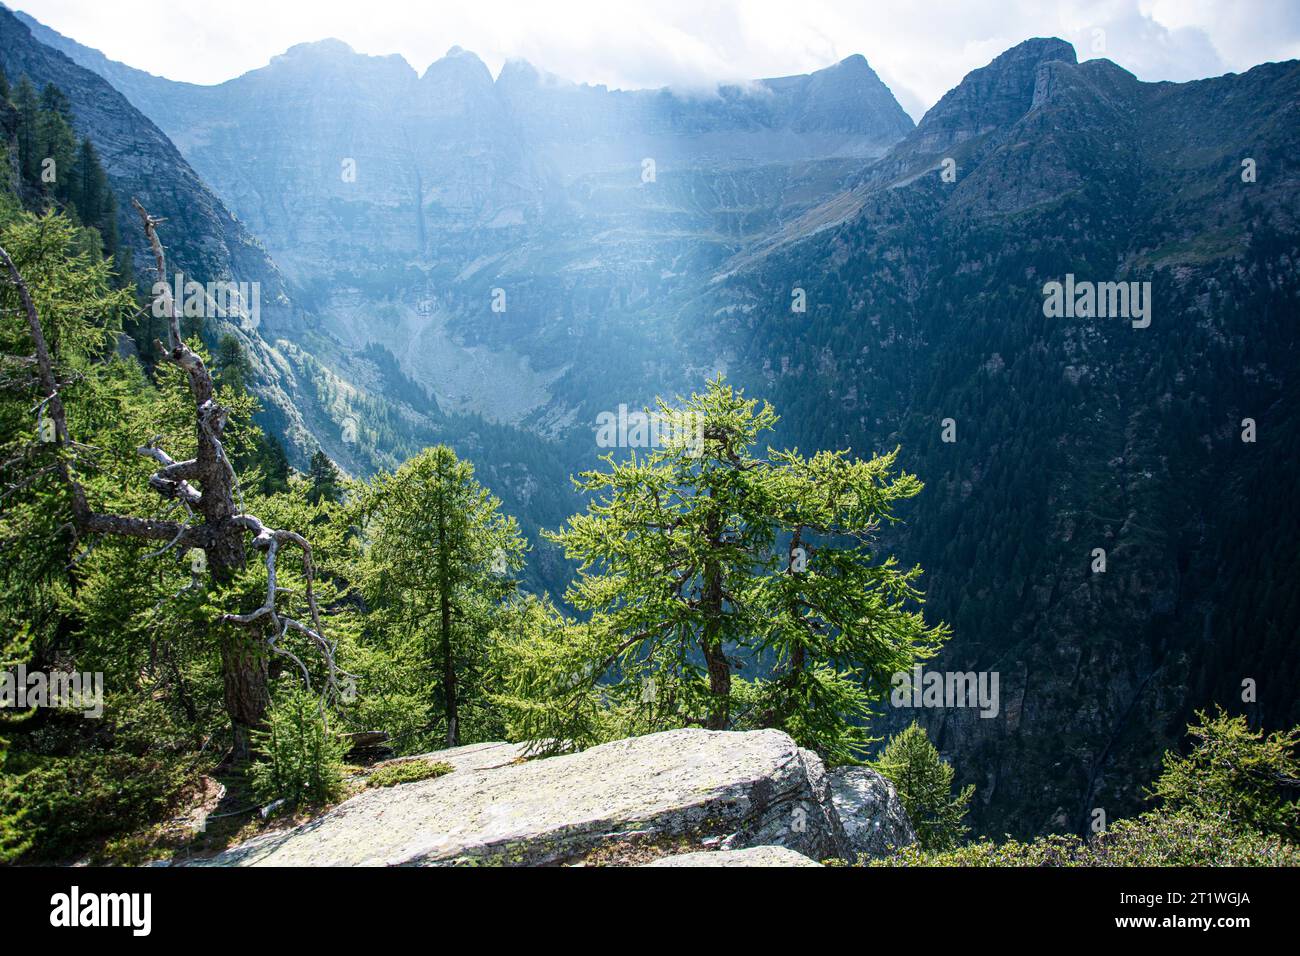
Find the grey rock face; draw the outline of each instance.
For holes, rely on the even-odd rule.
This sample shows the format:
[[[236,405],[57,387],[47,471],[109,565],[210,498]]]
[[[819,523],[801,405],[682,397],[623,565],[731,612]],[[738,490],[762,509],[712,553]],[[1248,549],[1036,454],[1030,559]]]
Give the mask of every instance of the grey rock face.
[[[911,148],[932,151],[951,149],[961,143],[1015,122],[1029,110],[1032,104],[1041,65],[1051,62],[1077,63],[1076,54],[1071,44],[1056,38],[1035,38],[1021,43],[994,59],[989,65],[973,71],[929,111],[909,139]]]
[[[893,785],[877,772],[865,767],[845,767],[829,772],[828,777],[833,804],[852,850],[851,862],[856,862],[857,856],[882,857],[915,842],[915,833]]]
[[[684,729],[608,743],[580,753],[517,763],[518,749],[504,743],[433,754],[458,768],[443,777],[364,792],[293,830],[263,835],[206,861],[202,865],[540,865],[579,862],[590,852],[628,846],[680,849],[715,844],[723,851],[777,845],[815,859],[847,855],[849,847],[830,799],[830,789],[820,761],[779,731],[724,732]]]
[[[767,844],[792,846],[806,853],[809,847],[817,851],[811,854],[819,858],[836,855],[850,845],[833,804],[828,775],[820,758],[811,751],[799,748],[798,756],[809,790],[790,803],[788,814],[769,814],[750,828],[727,839],[723,844],[724,849]]]
[[[686,853],[665,857],[642,866],[648,867],[822,867],[820,863],[790,849],[779,846],[759,846],[740,850]]]

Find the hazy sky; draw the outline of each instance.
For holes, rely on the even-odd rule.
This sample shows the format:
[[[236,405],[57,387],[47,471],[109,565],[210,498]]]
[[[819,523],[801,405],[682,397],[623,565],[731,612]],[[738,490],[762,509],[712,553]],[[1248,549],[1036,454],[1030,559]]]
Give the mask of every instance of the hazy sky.
[[[62,33],[117,60],[177,80],[213,84],[258,67],[294,43],[336,36],[364,54],[400,54],[419,72],[454,44],[475,51],[495,73],[508,57],[521,57],[569,79],[626,88],[710,86],[718,81],[804,73],[859,52],[866,56],[905,108],[917,118],[965,74],[1026,37],[1056,35],[1074,43],[1081,60],[1106,55],[1145,80],[1185,80],[1244,70],[1264,61],[1300,58],[1300,0],[953,0],[472,0],[468,2],[381,0],[5,0]]]

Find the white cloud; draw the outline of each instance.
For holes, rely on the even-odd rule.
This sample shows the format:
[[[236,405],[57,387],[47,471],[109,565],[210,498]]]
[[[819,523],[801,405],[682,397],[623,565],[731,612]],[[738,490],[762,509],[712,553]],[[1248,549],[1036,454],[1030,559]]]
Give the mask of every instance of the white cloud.
[[[1248,69],[1259,62],[1300,57],[1300,5],[1291,0],[1242,0],[1231,5],[1204,0],[970,0],[918,3],[913,0],[591,0],[477,0],[473,4],[398,0],[317,0],[310,4],[225,0],[221,5],[177,0],[128,0],[91,4],[81,0],[15,0],[14,5],[59,31],[122,62],[178,80],[213,84],[258,67],[294,43],[333,36],[370,55],[399,53],[420,72],[454,44],[478,53],[495,72],[508,57],[524,57],[543,69],[577,80],[625,88],[711,85],[719,81],[808,72],[858,52],[866,56],[908,111],[917,117],[966,74],[1027,37],[1055,35],[1074,43],[1082,60],[1103,54],[1146,80],[1184,80]]]

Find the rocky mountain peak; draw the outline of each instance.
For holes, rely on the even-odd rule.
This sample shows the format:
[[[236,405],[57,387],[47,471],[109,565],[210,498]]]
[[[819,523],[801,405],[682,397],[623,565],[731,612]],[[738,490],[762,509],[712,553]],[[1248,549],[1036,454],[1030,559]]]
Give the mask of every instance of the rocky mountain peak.
[[[901,137],[911,131],[914,124],[862,54],[854,54],[831,66],[801,78],[801,94],[793,112],[792,128],[802,131],[829,129],[876,135],[885,134],[892,138]]]
[[[535,87],[541,84],[542,78],[541,72],[529,62],[521,58],[509,58],[505,62],[496,79],[496,84],[503,89],[523,89]]]
[[[283,53],[273,57],[271,62],[290,61],[322,60],[356,56],[356,51],[347,43],[336,38],[327,38],[319,40],[303,42],[291,46]]]
[[[277,56],[272,57],[267,67],[244,74],[245,77],[268,73],[273,75],[283,73],[304,74],[314,77],[324,75],[373,76],[388,80],[405,81],[416,77],[414,69],[398,54],[375,56],[359,53],[344,41],[333,38],[296,44]]]
[[[922,119],[913,136],[908,138],[907,148],[928,153],[939,152],[1017,121],[1031,109],[1040,83],[1040,67],[1051,62],[1077,63],[1074,47],[1059,38],[1033,38],[1023,42],[997,57],[989,64],[966,75],[960,84],[944,96]]]
[[[1077,56],[1071,43],[1056,37],[1036,37],[1025,40],[996,57],[989,65],[975,72],[1007,70],[1027,66],[1031,69],[1035,69],[1039,63],[1060,60],[1070,63],[1078,63]]]
[[[444,83],[450,82],[468,86],[490,89],[493,84],[493,79],[487,66],[474,52],[465,50],[459,46],[452,46],[443,57],[430,64],[421,78],[421,82]]]

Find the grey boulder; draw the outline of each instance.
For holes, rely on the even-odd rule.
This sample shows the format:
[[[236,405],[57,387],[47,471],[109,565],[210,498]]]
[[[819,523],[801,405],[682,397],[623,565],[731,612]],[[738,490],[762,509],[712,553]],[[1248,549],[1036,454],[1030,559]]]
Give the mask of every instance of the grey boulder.
[[[847,862],[854,863],[863,855],[872,858],[883,857],[916,841],[914,830],[893,785],[879,773],[866,767],[854,766],[835,769],[828,774],[833,804],[851,848]]]
[[[489,744],[426,755],[453,764],[453,772],[437,778],[366,791],[292,829],[262,834],[197,865],[544,865],[620,859],[620,848],[636,848],[638,858],[708,847],[726,850],[778,845],[815,859],[849,856],[851,848],[834,807],[828,777],[820,760],[779,731],[724,732],[682,729],[607,743],[578,753],[521,762],[522,749],[510,744]]]

